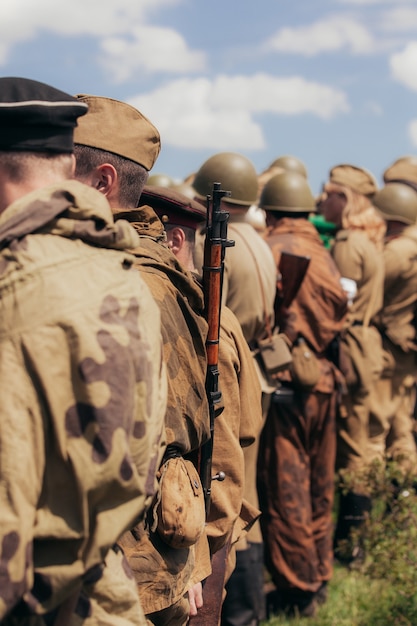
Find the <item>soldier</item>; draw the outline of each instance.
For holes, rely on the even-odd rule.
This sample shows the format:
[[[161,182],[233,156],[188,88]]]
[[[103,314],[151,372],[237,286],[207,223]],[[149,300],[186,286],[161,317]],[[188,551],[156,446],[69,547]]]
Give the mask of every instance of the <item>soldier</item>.
[[[373,197],[373,203],[387,223],[387,231],[384,250],[384,260],[385,274],[383,305],[375,320],[383,338],[384,358],[384,368],[381,376],[371,392],[369,458],[379,458],[384,464],[386,458],[395,459],[405,472],[410,472],[413,477],[417,469],[417,458],[413,430],[413,411],[415,402],[416,354],[417,349],[416,330],[417,286],[417,192],[409,184],[389,182]]]
[[[23,78],[0,78],[0,215],[1,262],[0,289],[2,306],[0,366],[1,412],[0,446],[1,482],[1,551],[0,620],[3,625],[36,624],[143,625],[145,621],[137,593],[123,555],[113,547],[121,534],[143,515],[155,490],[155,474],[162,450],[162,431],[166,402],[166,383],[161,346],[159,311],[146,286],[132,267],[133,258],[125,251],[138,243],[138,236],[126,222],[114,223],[108,203],[102,195],[74,180],[73,131],[78,119],[87,112],[87,105],[48,85]]]
[[[350,280],[354,290],[347,321],[339,346],[339,363],[345,375],[348,393],[344,396],[337,423],[338,431],[337,468],[341,473],[343,484],[343,476],[347,471],[351,483],[340,487],[338,518],[335,533],[335,552],[340,561],[349,562],[359,554],[358,546],[349,544],[351,528],[360,526],[371,505],[366,484],[361,476],[368,462],[369,416],[369,405],[370,393],[382,370],[382,347],[380,333],[373,324],[373,317],[382,306],[384,286],[382,248],[386,224],[372,205],[372,199],[377,190],[375,178],[365,169],[348,164],[342,164],[332,168],[317,207],[325,218],[336,225],[337,231],[331,252],[344,281]]]
[[[116,218],[128,218],[141,234],[141,245],[135,248],[136,266],[149,286],[161,309],[165,359],[168,370],[168,404],[166,417],[167,453],[162,464],[159,497],[164,493],[169,494],[178,483],[181,494],[183,515],[177,519],[157,500],[152,511],[154,517],[125,535],[121,543],[133,568],[144,610],[152,624],[163,624],[172,620],[179,625],[188,621],[189,614],[194,615],[201,603],[201,582],[211,573],[210,556],[206,536],[202,534],[205,521],[200,481],[189,459],[209,437],[208,405],[205,392],[206,362],[205,344],[207,325],[203,315],[202,292],[190,273],[183,269],[165,243],[166,236],[161,224],[150,207],[148,213],[137,209],[137,201],[142,191],[143,176],[129,192],[130,180],[123,176],[133,158],[146,174],[151,158],[152,142],[144,140],[153,133],[150,123],[137,111],[125,103],[95,96],[79,96],[80,100],[89,102],[90,111],[76,132],[77,175],[90,184],[99,184],[101,190],[109,199]],[[155,520],[168,519],[171,514],[171,524],[181,525],[182,536],[173,535]],[[136,137],[140,150],[131,154],[131,138]],[[187,240],[192,238],[192,232],[184,226],[182,230]],[[188,225],[194,224],[191,208]],[[103,137],[100,128],[105,128],[110,132]],[[176,238],[171,244],[172,251],[176,251]],[[185,498],[192,486],[192,492],[186,503]],[[198,204],[199,216],[201,221],[201,208]]]
[[[259,511],[243,500],[244,465],[242,451],[255,441],[261,424],[261,391],[250,352],[237,319],[227,307],[223,307],[221,314],[221,328],[219,348],[219,368],[223,410],[215,419],[212,475],[218,475],[221,470],[226,474],[225,482],[213,482],[210,512],[206,529],[213,564],[227,559],[228,563],[224,569],[217,567],[204,586],[204,618],[199,622],[200,610],[197,616],[197,623],[207,623],[204,619],[211,619],[211,623],[216,624],[216,615],[221,605],[223,586],[233,567],[233,559],[228,559],[229,546],[241,538],[259,515]],[[193,261],[196,229],[206,218],[206,210],[198,203],[194,202],[175,192],[151,187],[146,187],[139,203],[152,206],[164,225],[167,234],[168,244],[176,257],[189,272],[196,272]],[[143,237],[147,232],[136,221],[135,226]],[[209,588],[218,588],[217,598],[213,592],[206,598]]]
[[[258,190],[258,177],[253,164],[243,155],[225,152],[214,155],[202,164],[192,182],[198,200],[203,201],[211,191],[214,182],[221,182],[222,188],[231,191],[231,196],[222,199],[222,207],[229,212],[229,232],[236,245],[228,250],[225,261],[223,292],[223,301],[233,312],[241,325],[245,338],[253,351],[257,346],[257,341],[266,336],[268,327],[273,324],[273,308],[276,290],[277,270],[270,250],[261,237],[246,220],[249,207],[256,201]],[[227,594],[223,609],[222,622],[224,626],[249,623],[257,624],[264,616],[263,575],[263,550],[260,526],[256,522],[243,542],[236,546],[236,567],[227,586]],[[258,509],[258,501],[256,485],[256,464],[258,443],[245,450],[245,498]],[[262,378],[264,412],[269,401],[271,389]]]
[[[201,484],[190,462],[183,459],[206,441],[210,434],[207,400],[205,394],[206,359],[205,346],[207,324],[203,316],[203,305],[201,293],[188,275],[183,275],[169,249],[160,261],[163,270],[152,271],[152,254],[146,249],[156,245],[148,239],[134,248],[136,258],[135,267],[140,270],[158,303],[162,314],[162,332],[164,347],[164,358],[168,368],[168,404],[165,419],[167,447],[160,474],[174,472],[177,464],[187,482],[181,484],[186,495],[188,488],[197,481],[201,494],[190,501],[194,502],[196,527],[190,531],[195,533],[180,550],[176,545],[161,544],[162,528],[158,533],[152,523],[139,523],[130,534],[125,536],[121,543],[129,555],[129,560],[134,572],[144,610],[153,624],[158,624],[173,618],[178,625],[186,622],[190,611],[195,612],[201,600],[199,596],[195,599],[191,576],[195,570],[196,550],[199,550],[200,581],[209,575],[211,569],[207,543],[202,536],[204,525],[204,505]],[[149,171],[154,161],[155,148],[153,138],[156,131],[148,119],[130,105],[113,99],[89,95],[78,95],[79,101],[89,103],[89,112],[77,128],[75,136],[76,176],[81,180],[99,189],[108,199],[114,214],[132,215],[128,212],[136,208]],[[151,234],[156,227],[156,240],[165,238],[162,228],[155,215],[153,221],[147,225]],[[159,584],[160,593],[156,596],[152,587]],[[158,253],[162,256],[163,250],[157,245]],[[186,511],[191,522],[191,511]],[[158,498],[162,489],[160,480]],[[166,484],[173,480],[169,475]],[[152,508],[156,511],[157,501]]]
[[[346,298],[340,283],[340,275],[328,252],[324,247],[315,228],[308,220],[309,214],[315,211],[315,202],[306,178],[295,172],[284,172],[273,177],[265,186],[261,196],[260,206],[266,211],[268,228],[266,240],[273,253],[277,267],[283,251],[310,257],[310,262],[303,281],[279,328],[292,348],[293,362],[289,371],[277,374],[282,386],[275,392],[261,438],[259,456],[259,472],[261,523],[266,549],[266,564],[277,590],[270,597],[272,610],[308,616],[314,615],[317,602],[325,599],[326,585],[332,574],[332,515],[334,469],[336,448],[335,418],[338,389],[338,372],[326,354],[331,343],[342,329],[346,312]]]
[[[258,201],[263,189],[267,182],[274,176],[285,171],[296,172],[302,175],[307,179],[308,177],[307,169],[302,161],[296,157],[289,155],[285,155],[277,158],[265,169],[258,175]]]

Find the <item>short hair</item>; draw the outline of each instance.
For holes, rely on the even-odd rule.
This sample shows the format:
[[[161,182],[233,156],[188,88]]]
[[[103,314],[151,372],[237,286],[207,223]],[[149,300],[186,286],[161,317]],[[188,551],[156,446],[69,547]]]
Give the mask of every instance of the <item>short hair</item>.
[[[181,225],[177,225],[174,223],[170,223],[165,225],[164,224],[165,230],[168,233],[175,228],[179,228],[184,231],[185,236],[185,240],[190,246],[194,246],[195,244],[195,229]]]
[[[137,207],[138,201],[144,187],[148,178],[148,172],[142,165],[113,153],[96,148],[75,143],[74,152],[76,159],[76,177],[81,178],[87,176],[96,168],[105,163],[111,164],[116,169],[120,183],[119,196],[119,201],[122,208],[133,208]]]
[[[30,176],[37,172],[36,171],[44,168],[49,170],[53,169],[61,174],[64,179],[72,177],[73,160],[72,155],[67,153],[59,154],[48,152],[5,151],[0,153],[0,167],[12,182],[17,183],[22,183]]]

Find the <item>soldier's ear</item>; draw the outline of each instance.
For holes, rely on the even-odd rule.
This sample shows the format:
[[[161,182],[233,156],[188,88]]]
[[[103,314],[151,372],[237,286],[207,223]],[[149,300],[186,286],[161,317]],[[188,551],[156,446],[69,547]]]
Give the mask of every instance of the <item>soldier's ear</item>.
[[[172,228],[167,232],[167,236],[170,247],[174,255],[177,255],[183,249],[186,239],[185,234],[182,228],[176,226]]]
[[[117,185],[118,177],[117,172],[114,166],[108,163],[105,163],[98,166],[95,171],[94,177],[93,186],[104,195],[107,196],[111,195],[114,191]]]

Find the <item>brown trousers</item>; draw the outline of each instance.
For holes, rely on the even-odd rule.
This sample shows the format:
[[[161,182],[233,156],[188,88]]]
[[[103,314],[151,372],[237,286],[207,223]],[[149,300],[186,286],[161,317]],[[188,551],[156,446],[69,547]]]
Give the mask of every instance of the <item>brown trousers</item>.
[[[377,459],[384,463],[386,457],[395,459],[405,471],[417,472],[417,453],[414,435],[414,418],[413,414],[415,403],[415,381],[413,376],[396,373],[390,378],[382,378],[376,384],[371,397],[370,427],[368,451],[368,460]]]
[[[258,471],[259,483],[260,505],[262,512],[261,523],[265,545],[265,562],[274,583],[279,590],[303,591],[316,592],[324,581],[328,581],[332,575],[332,510],[334,494],[334,478],[336,445],[335,422],[336,395],[317,392],[307,393],[295,390],[293,404],[272,404],[261,438]]]

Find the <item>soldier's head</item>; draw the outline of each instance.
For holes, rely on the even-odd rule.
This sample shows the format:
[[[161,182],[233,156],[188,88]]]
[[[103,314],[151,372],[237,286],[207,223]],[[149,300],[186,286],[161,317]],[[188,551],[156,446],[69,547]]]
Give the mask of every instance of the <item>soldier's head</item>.
[[[0,211],[4,210],[9,204],[28,192],[52,183],[72,177],[74,170],[74,152],[73,135],[78,118],[87,112],[87,105],[78,101],[70,95],[46,84],[24,78],[12,77],[0,78]]]
[[[81,181],[97,189],[106,196],[112,207],[132,208],[136,207],[142,190],[148,178],[148,173],[154,164],[160,152],[160,135],[155,126],[135,108],[123,102],[109,98],[98,96],[80,94],[76,96],[79,102],[88,104],[88,113],[77,128],[74,136],[76,163],[76,178]]]
[[[281,167],[284,171],[293,172],[299,173],[307,179],[308,175],[307,170],[303,162],[298,158],[294,156],[290,155],[283,155],[274,160],[270,165],[270,167]]]
[[[173,188],[160,187],[147,185],[143,188],[138,208],[126,211],[117,211],[114,218],[129,220],[141,236],[150,236],[160,241],[167,241],[168,246],[184,266],[190,270],[194,269],[194,258],[196,231],[206,222],[206,211],[202,204],[194,200]]]
[[[384,171],[383,176],[384,183],[397,182],[408,184],[412,187],[417,190],[417,156],[404,156],[399,158]]]
[[[417,191],[407,184],[395,182],[389,182],[374,196],[373,203],[387,224],[388,236],[394,232],[400,232],[409,225],[416,224],[417,220]]]
[[[314,198],[306,178],[302,174],[292,171],[285,171],[274,176],[267,182],[262,191],[259,203],[259,205],[266,213],[266,220],[268,225],[285,217],[298,218],[302,218],[307,219],[310,213],[316,210]]]
[[[211,195],[214,183],[217,182],[221,184],[222,189],[232,192],[230,196],[222,199],[222,203],[226,203],[228,212],[244,212],[248,210],[251,205],[255,203],[257,197],[258,183],[257,174],[254,166],[250,160],[241,154],[230,152],[225,152],[214,155],[205,161],[196,173],[192,183],[196,199],[205,204],[207,195]]]
[[[264,170],[258,175],[258,196],[260,196],[264,187],[271,178],[280,173],[286,172],[295,172],[300,174],[306,178],[308,178],[307,169],[301,160],[296,157],[289,155],[284,155],[277,158]]]
[[[198,202],[173,189],[165,190],[147,187],[141,197],[141,203],[150,204],[155,211],[164,226],[166,232],[168,244],[174,254],[183,264],[188,270],[193,270],[195,266],[194,258],[196,234],[200,227],[205,224],[206,218],[206,209]]]
[[[372,198],[378,189],[376,180],[372,174],[364,168],[355,166],[350,164],[341,164],[332,168],[329,173],[329,178],[323,187],[323,191],[317,203],[318,210],[324,217],[327,221],[332,222],[339,226],[349,227],[351,219],[360,214],[372,205]]]

